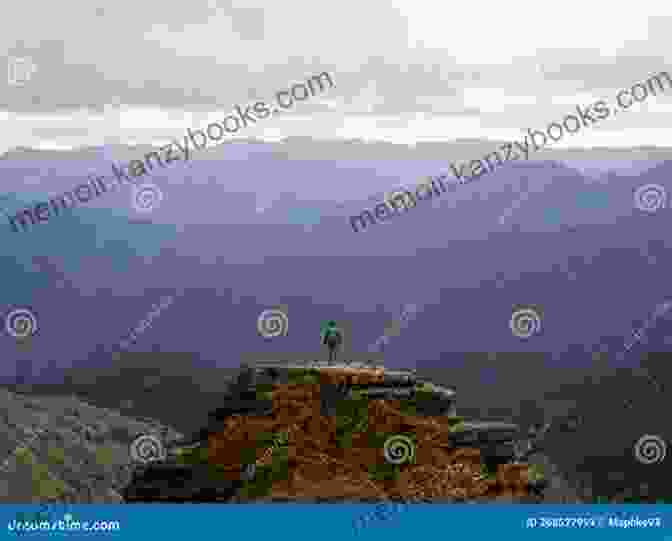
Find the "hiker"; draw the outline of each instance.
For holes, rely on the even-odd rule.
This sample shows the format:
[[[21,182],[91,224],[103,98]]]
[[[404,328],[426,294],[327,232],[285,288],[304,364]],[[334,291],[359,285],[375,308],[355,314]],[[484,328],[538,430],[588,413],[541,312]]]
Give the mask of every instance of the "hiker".
[[[323,331],[322,344],[327,346],[329,350],[329,364],[336,361],[336,350],[343,345],[343,332],[340,328],[336,327],[336,322],[332,320],[327,323],[327,328]]]

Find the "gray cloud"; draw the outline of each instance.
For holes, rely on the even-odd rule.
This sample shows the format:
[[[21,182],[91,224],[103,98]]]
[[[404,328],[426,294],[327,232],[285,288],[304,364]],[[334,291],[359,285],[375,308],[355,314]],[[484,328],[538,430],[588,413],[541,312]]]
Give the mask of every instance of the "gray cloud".
[[[463,28],[485,3],[474,0],[461,22],[449,11],[427,12],[421,0],[313,2],[306,0],[195,0],[183,5],[152,0],[95,4],[79,0],[49,3],[26,0],[13,4],[10,16],[0,19],[0,54],[32,57],[39,68],[34,78],[24,87],[10,87],[0,80],[0,109],[15,112],[61,112],[84,108],[99,111],[116,100],[130,106],[190,109],[230,110],[236,103],[271,99],[274,92],[325,70],[333,74],[337,87],[321,100],[302,102],[301,114],[334,110],[353,115],[396,115],[415,112],[443,116],[479,116],[484,126],[511,125],[511,118],[500,119],[498,111],[463,97],[464,90],[476,87],[503,89],[503,95],[533,96],[537,101],[531,105],[508,104],[504,113],[527,126],[539,121],[534,117],[551,116],[546,110],[554,96],[571,96],[577,92],[594,93],[601,97],[669,67],[669,16],[634,14],[611,20],[602,28],[609,35],[581,35],[581,49],[560,26],[542,32],[535,26],[545,15],[531,10],[529,22],[502,15],[496,26],[475,26],[471,35]],[[628,121],[647,125],[666,123],[663,116],[631,115]],[[511,62],[495,61],[495,53],[510,50],[518,55]],[[531,109],[531,118],[518,117],[518,107]],[[567,47],[558,46],[562,30]],[[508,35],[508,41],[495,42],[495,38]]]

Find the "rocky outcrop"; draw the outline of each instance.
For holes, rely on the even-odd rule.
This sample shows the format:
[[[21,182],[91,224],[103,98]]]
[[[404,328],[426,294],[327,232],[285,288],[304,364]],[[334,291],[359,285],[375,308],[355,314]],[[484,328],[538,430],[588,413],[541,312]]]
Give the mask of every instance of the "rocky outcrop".
[[[97,503],[118,503],[123,501],[121,494],[131,478],[134,470],[129,453],[129,445],[138,435],[155,434],[170,444],[181,439],[181,435],[170,428],[148,419],[140,420],[123,416],[116,411],[92,406],[73,397],[47,397],[25,396],[0,389],[0,451],[2,455],[0,469],[0,501],[7,503],[38,502]]]
[[[133,481],[122,489],[122,496],[126,502],[155,502],[167,503],[190,502],[231,502],[243,484],[241,480],[222,479],[213,474],[212,469],[206,464],[187,465],[172,461],[164,463],[150,464],[134,470]]]
[[[137,472],[123,494],[130,501],[288,501],[299,502],[328,501],[532,501],[541,499],[547,482],[540,470],[520,459],[519,430],[515,424],[464,420],[456,416],[456,390],[418,379],[413,371],[387,371],[380,367],[314,366],[246,366],[224,400],[225,404],[212,413],[209,426],[170,451],[167,461],[153,464]],[[389,440],[398,437],[413,448],[410,457],[399,462],[390,453]]]

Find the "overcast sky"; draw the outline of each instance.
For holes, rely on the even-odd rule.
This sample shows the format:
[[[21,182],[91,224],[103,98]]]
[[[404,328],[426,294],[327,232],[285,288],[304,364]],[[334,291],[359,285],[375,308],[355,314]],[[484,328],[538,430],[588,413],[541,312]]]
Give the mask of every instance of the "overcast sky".
[[[262,121],[238,134],[243,137],[260,136],[268,138],[297,135],[325,138],[362,138],[406,142],[476,137],[517,139],[527,127],[540,128],[574,110],[575,105],[587,105],[601,98],[613,102],[616,92],[661,71],[672,70],[672,2],[642,1],[635,3],[566,0],[562,2],[501,2],[474,0],[458,3],[423,0],[310,1],[302,0],[192,0],[182,4],[155,0],[102,2],[79,0],[52,2],[20,0],[0,20],[0,48],[6,68],[9,57],[31,57],[37,70],[24,85],[11,86],[6,75],[0,81],[0,151],[19,146],[66,148],[110,142],[137,143],[160,142],[228,115],[234,106],[261,99],[271,103],[275,92],[323,71],[330,72],[336,85],[321,97],[299,103],[290,113]],[[672,90],[560,143],[573,146],[672,145]]]

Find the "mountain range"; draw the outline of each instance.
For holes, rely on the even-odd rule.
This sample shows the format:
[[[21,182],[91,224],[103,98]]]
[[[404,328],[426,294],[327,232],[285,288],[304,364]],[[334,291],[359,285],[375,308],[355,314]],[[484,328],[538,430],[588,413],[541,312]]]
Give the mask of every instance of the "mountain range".
[[[0,340],[3,385],[67,387],[78,374],[103,381],[120,370],[119,343],[163,295],[175,299],[138,338],[124,359],[161,359],[153,371],[195,374],[190,397],[198,393],[204,381],[238,366],[243,356],[319,352],[319,324],[333,318],[349,331],[352,350],[364,353],[405,303],[424,307],[385,349],[386,366],[442,371],[444,379],[469,382],[465,406],[497,417],[514,415],[522,403],[571,411],[579,393],[591,397],[612,375],[633,372],[646,357],[650,370],[664,372],[647,354],[670,351],[665,317],[627,356],[616,355],[660,303],[672,297],[666,272],[672,262],[667,227],[672,216],[669,204],[656,212],[643,212],[634,206],[634,192],[645,184],[658,184],[671,194],[672,163],[662,151],[649,162],[602,160],[574,165],[563,156],[545,161],[513,163],[477,181],[453,189],[384,224],[354,234],[347,218],[372,206],[371,196],[446,171],[451,155],[440,161],[436,149],[413,152],[378,144],[293,141],[286,143],[234,143],[151,177],[165,196],[151,217],[135,215],[130,204],[130,190],[112,194],[19,234],[2,225],[2,311],[28,306],[36,315],[40,329],[30,341],[18,343],[6,334]],[[129,159],[138,149],[120,147],[63,153],[13,150],[0,165],[7,195],[0,203],[7,214],[75,186],[87,173],[111,171],[109,160]],[[256,320],[262,310],[282,306],[291,322],[288,335],[264,340],[257,334]],[[540,316],[541,331],[525,340],[513,335],[509,325],[513,310],[531,306]],[[137,400],[145,391],[132,392],[122,383],[107,387],[121,400]],[[646,398],[650,392],[640,378],[618,379]],[[498,219],[524,192],[528,194],[502,226]],[[168,407],[168,396],[145,407],[157,414]],[[613,445],[631,462],[627,442]],[[209,408],[218,395],[216,383],[207,400]],[[165,419],[183,430],[188,420]],[[590,456],[604,456],[598,445]],[[201,419],[205,405],[192,416]]]

